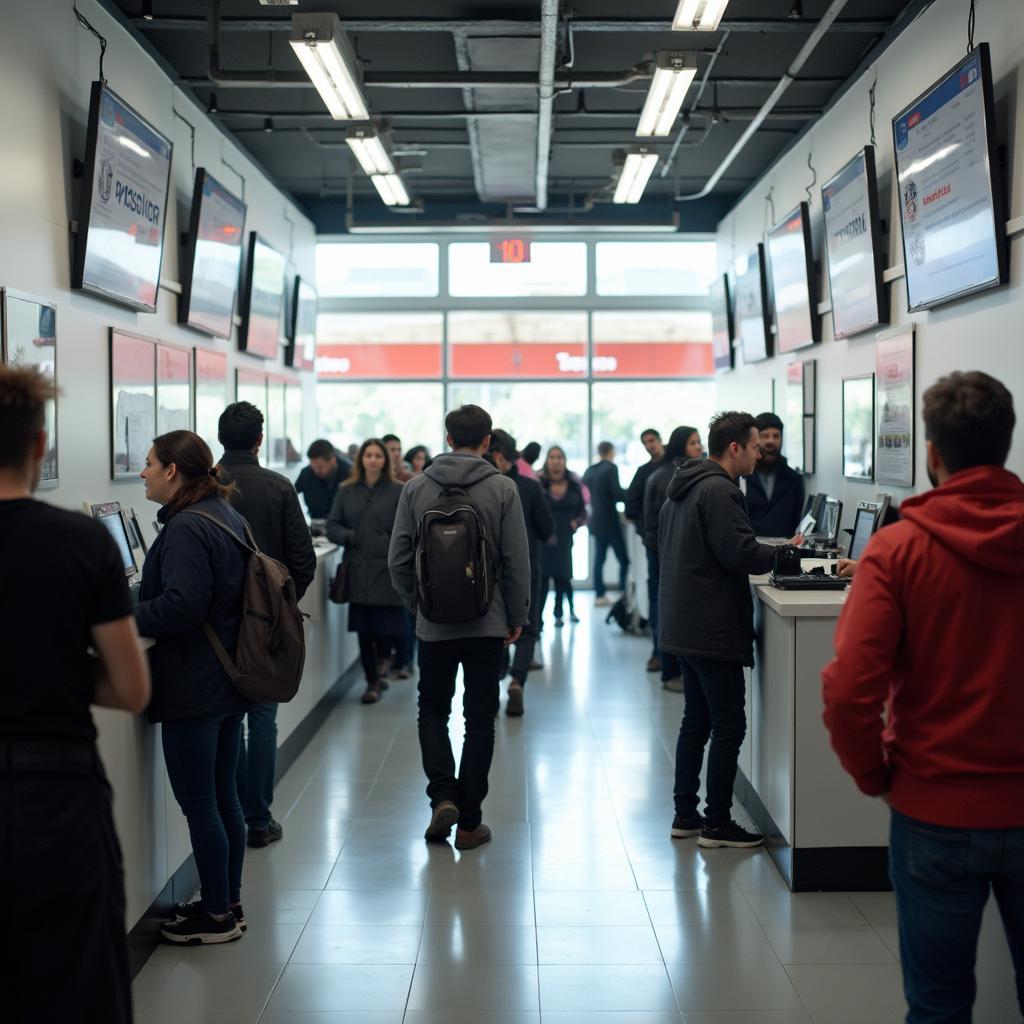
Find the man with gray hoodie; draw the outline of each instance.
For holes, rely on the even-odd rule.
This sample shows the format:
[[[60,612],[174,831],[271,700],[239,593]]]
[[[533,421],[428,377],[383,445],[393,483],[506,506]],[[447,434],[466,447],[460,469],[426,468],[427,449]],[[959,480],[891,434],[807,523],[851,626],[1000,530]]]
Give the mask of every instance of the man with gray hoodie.
[[[392,582],[406,605],[417,613],[416,634],[419,640],[419,738],[432,816],[424,837],[431,842],[445,842],[457,823],[456,849],[471,850],[491,840],[491,830],[482,823],[482,804],[488,789],[488,775],[494,749],[494,721],[498,711],[503,647],[517,641],[529,619],[530,570],[529,545],[517,486],[482,457],[489,450],[492,422],[488,412],[476,406],[465,405],[449,413],[445,422],[451,452],[437,456],[426,470],[405,484],[393,529],[388,561]],[[478,513],[492,558],[495,583],[492,600],[482,617],[468,622],[444,624],[428,620],[416,603],[415,561],[419,526],[424,513],[436,505],[448,488],[461,488]],[[461,762],[457,776],[448,728],[459,665],[464,669],[464,712],[466,731]]]

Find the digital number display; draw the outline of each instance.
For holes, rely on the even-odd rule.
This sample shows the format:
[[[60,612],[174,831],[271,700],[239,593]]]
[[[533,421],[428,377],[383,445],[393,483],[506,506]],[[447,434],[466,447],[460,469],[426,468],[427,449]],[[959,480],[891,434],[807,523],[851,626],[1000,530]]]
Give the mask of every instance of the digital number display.
[[[490,262],[501,264],[520,264],[531,263],[531,241],[523,238],[504,238],[499,240],[492,240],[490,244]]]

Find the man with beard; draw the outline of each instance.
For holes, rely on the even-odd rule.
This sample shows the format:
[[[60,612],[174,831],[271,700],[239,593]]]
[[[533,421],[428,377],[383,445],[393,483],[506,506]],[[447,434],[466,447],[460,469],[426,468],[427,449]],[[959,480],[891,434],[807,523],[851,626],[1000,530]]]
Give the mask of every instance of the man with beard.
[[[747,504],[752,527],[758,537],[790,537],[794,535],[802,514],[804,502],[804,484],[802,475],[789,467],[786,459],[781,453],[783,434],[783,423],[777,415],[767,412],[756,417],[761,456],[754,473],[745,478]]]

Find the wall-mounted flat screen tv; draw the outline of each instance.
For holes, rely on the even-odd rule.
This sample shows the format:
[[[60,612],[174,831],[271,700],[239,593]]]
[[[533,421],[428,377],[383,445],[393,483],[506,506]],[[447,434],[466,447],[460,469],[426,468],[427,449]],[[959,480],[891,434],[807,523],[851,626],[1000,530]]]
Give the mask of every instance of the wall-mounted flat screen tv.
[[[776,342],[778,353],[788,353],[811,345],[819,340],[820,328],[814,279],[813,255],[811,243],[809,210],[807,202],[802,202],[769,231],[767,242],[777,334]]]
[[[746,257],[737,262],[735,270],[735,302],[734,307],[735,329],[739,339],[744,363],[749,364],[767,359],[771,354],[771,338],[764,260],[764,246],[759,242],[756,249]]]
[[[226,189],[201,166],[196,172],[189,230],[182,262],[182,293],[179,305],[179,322],[216,337],[227,338],[231,336],[241,261],[246,205]]]
[[[712,317],[712,343],[715,370],[730,370],[733,365],[733,319],[729,301],[730,296],[727,275],[721,275],[710,285],[709,294]]]
[[[81,205],[71,286],[138,310],[155,313],[161,268],[173,144],[101,82],[92,83]]]
[[[274,249],[255,232],[251,232],[245,278],[245,287],[242,305],[242,323],[239,339],[240,348],[250,354],[273,359],[278,352],[285,285],[285,257]]]
[[[293,317],[289,333],[290,341],[286,354],[286,365],[302,370],[311,370],[315,368],[316,345],[316,329],[318,306],[318,293],[314,286],[300,276],[296,276],[292,305]]]
[[[888,322],[888,302],[883,280],[883,264],[874,147],[866,146],[821,188],[834,339],[846,338]]]
[[[1008,279],[1007,246],[1002,189],[998,181],[992,77],[988,44],[982,43],[935,84],[893,119],[892,126],[909,311],[927,308],[1005,283]]]

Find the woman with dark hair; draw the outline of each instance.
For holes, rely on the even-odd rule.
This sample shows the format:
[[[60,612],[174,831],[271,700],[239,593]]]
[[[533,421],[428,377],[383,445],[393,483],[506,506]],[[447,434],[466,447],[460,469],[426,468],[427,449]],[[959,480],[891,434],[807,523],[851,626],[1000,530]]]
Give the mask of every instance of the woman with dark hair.
[[[541,452],[541,445],[535,441],[528,442],[519,454],[516,464],[520,474],[528,478],[537,479],[538,475],[534,469],[533,465],[539,457]]]
[[[364,704],[376,704],[388,683],[381,678],[380,664],[400,642],[405,626],[404,610],[400,597],[392,586],[387,564],[390,541],[403,485],[394,479],[388,451],[381,440],[370,438],[362,444],[350,476],[338,490],[327,523],[327,538],[345,547],[344,559],[347,564],[349,607],[349,631],[358,633],[361,663],[368,683],[361,699]]]
[[[410,471],[413,476],[419,475],[430,465],[432,460],[428,448],[422,445],[417,445],[410,449],[403,457],[404,462],[409,466]]]
[[[235,486],[222,483],[205,440],[190,431],[176,430],[155,438],[141,473],[147,498],[161,506],[156,516],[162,527],[146,558],[136,619],[140,634],[157,640],[150,654],[154,690],[149,712],[152,721],[161,723],[164,757],[172,790],[187,820],[201,886],[201,899],[176,906],[176,916],[160,929],[166,941],[181,944],[222,943],[238,939],[246,926],[239,898],[247,832],[235,783],[244,712],[255,706],[237,693],[203,630],[208,622],[230,654],[234,653],[242,615],[242,595],[247,558],[242,547],[203,514],[213,517],[243,538],[248,527],[244,518],[228,503]]]
[[[555,591],[554,608],[556,628],[563,625],[563,600],[567,598],[571,623],[579,621],[574,611],[572,582],[572,555],[573,537],[577,529],[587,521],[586,502],[582,485],[576,477],[568,471],[564,449],[553,445],[548,452],[539,478],[551,510],[555,525],[555,533],[542,551],[542,575],[545,582],[541,613],[550,589]]]

